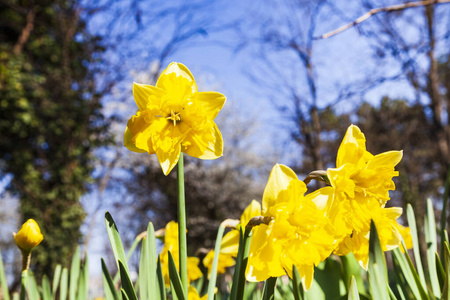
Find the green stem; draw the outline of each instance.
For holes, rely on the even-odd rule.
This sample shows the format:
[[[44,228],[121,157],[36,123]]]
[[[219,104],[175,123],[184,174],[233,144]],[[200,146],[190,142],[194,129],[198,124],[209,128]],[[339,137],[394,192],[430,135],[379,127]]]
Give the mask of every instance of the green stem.
[[[177,173],[178,183],[178,214],[179,236],[179,269],[182,287],[186,295],[188,294],[187,264],[187,252],[186,229],[186,220],[185,201],[184,178],[184,170],[183,153],[181,153],[179,158],[178,165]]]
[[[444,193],[443,198],[443,207],[441,212],[440,227],[441,244],[441,248],[440,253],[441,251],[441,257],[446,257],[444,256],[445,250],[444,244],[445,238],[445,234],[444,230],[446,229],[447,207],[450,188],[450,165],[447,165],[447,177],[446,177]]]

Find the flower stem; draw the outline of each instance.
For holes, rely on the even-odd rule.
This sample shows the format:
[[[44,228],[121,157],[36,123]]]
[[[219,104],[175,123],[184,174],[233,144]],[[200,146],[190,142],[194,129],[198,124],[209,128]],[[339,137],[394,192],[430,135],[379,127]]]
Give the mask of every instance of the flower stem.
[[[186,220],[185,201],[184,178],[184,170],[183,153],[180,153],[178,164],[177,174],[178,182],[178,214],[179,236],[179,269],[182,287],[187,296],[188,291],[187,268],[187,252],[186,229]]]
[[[252,229],[251,227],[246,227],[245,229],[241,228],[240,231],[240,237],[238,254],[236,264],[230,296],[231,300],[243,299],[244,290],[245,286],[245,273],[248,259]]]
[[[277,279],[277,277],[271,277],[267,279],[265,283],[263,297],[262,299],[265,300],[273,300],[274,298],[274,292]]]

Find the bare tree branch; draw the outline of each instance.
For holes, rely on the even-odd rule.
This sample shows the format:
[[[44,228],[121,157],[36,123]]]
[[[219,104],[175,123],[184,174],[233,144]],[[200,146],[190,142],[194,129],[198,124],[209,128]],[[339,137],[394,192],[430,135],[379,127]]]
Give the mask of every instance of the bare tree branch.
[[[331,37],[340,33],[348,29],[365,21],[375,14],[382,12],[390,12],[402,10],[413,7],[426,6],[443,3],[450,3],[450,0],[428,0],[424,1],[408,2],[407,3],[378,8],[371,9],[371,10],[358,18],[354,21],[347,24],[337,29],[324,34],[313,39],[317,40],[324,39]]]

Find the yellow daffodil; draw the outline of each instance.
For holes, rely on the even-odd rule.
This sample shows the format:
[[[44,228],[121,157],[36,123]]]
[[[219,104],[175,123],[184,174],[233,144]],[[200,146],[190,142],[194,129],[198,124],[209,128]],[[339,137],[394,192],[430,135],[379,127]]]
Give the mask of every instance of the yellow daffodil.
[[[294,172],[288,167],[276,164],[273,169],[263,195],[262,208],[262,215],[272,220],[267,224],[262,224],[254,228],[250,248],[246,276],[248,281],[263,281],[270,277],[277,277],[287,274],[292,278],[292,269],[294,264],[297,268],[305,289],[309,289],[313,280],[314,267],[329,256],[334,249],[335,239],[334,227],[326,216],[329,204],[323,201],[323,197],[316,205],[314,197],[302,195],[306,192],[306,185],[298,179]]]
[[[189,286],[188,289],[188,300],[206,300],[207,298],[207,294],[202,297],[200,297],[197,291],[194,286]]]
[[[219,258],[217,268],[217,274],[221,274],[225,273],[226,269],[227,268],[235,265],[235,260],[234,260],[232,255],[228,254],[224,254],[221,252],[219,252]],[[214,250],[210,250],[207,254],[203,260],[203,264],[208,270],[208,277],[209,279],[210,275],[213,263],[214,255],[215,254]]]
[[[164,246],[160,254],[160,258],[162,267],[162,271],[165,281],[165,283],[168,287],[170,284],[168,266],[168,262],[169,258],[168,253],[170,251],[173,257],[176,266],[179,271],[179,256],[178,233],[178,225],[175,221],[171,221],[166,225],[165,229]],[[187,262],[188,282],[195,280],[203,276],[201,271],[198,266],[200,261],[200,259],[196,257],[188,257]]]
[[[155,86],[133,83],[133,93],[138,109],[137,113],[128,121],[124,137],[124,144],[129,150],[141,153],[156,154],[165,175],[169,173],[177,163],[181,152],[202,159],[215,159],[221,156],[223,152],[223,143],[222,136],[214,120],[226,101],[225,95],[215,92],[198,92],[196,83],[190,71],[182,63],[171,63],[161,74]]]
[[[35,220],[29,218],[22,226],[18,233],[13,235],[17,246],[24,252],[28,253],[35,247],[41,243],[43,239],[43,235],[42,235],[39,227]]]
[[[366,150],[365,141],[365,136],[357,126],[351,125],[348,129],[338,151],[336,168],[327,169],[327,175],[332,187],[321,188],[316,192],[324,198],[332,199],[333,204],[329,207],[328,215],[335,227],[338,243],[335,253],[339,255],[345,255],[352,251],[362,267],[367,268],[368,256],[368,246],[371,220],[373,219],[378,231],[383,250],[391,250],[400,244],[401,236],[395,221],[401,214],[401,208],[385,208],[385,204],[389,199],[389,191],[396,189],[391,177],[398,176],[395,166],[399,163],[402,157],[402,151],[388,151],[374,156]]]

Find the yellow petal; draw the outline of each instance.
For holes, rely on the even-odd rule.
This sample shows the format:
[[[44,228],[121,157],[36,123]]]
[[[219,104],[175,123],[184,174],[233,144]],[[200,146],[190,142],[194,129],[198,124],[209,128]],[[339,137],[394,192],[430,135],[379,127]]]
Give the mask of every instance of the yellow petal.
[[[305,196],[305,199],[309,201],[310,200],[315,203],[318,209],[323,211],[326,213],[328,212],[333,203],[335,193],[335,189],[332,187],[323,187]]]
[[[221,244],[221,248],[220,252],[224,254],[228,254],[233,256],[236,257],[238,252],[239,242],[239,230],[233,230],[229,232],[223,237]]]
[[[137,148],[134,142],[133,141],[133,137],[134,137],[130,128],[127,125],[124,136],[124,146],[130,150],[134,152],[140,153],[144,153],[148,151],[148,150],[141,149]],[[149,149],[148,146],[147,149]]]
[[[214,120],[217,115],[222,108],[225,103],[226,99],[226,98],[223,94],[216,92],[200,92],[198,93],[197,94],[197,100],[201,106],[202,105],[205,109],[207,114],[207,116],[210,120]]]
[[[240,220],[240,224],[245,227],[249,221],[251,219],[254,217],[262,215],[261,214],[261,207],[260,203],[255,200],[252,200],[252,201],[246,208],[242,214]]]
[[[357,165],[358,161],[363,157],[366,150],[365,144],[366,140],[364,135],[358,127],[352,124],[347,130],[346,134],[338,150],[336,166],[337,168],[341,167],[344,163],[351,163]]]
[[[181,151],[180,150],[180,144],[177,144],[172,151],[166,152],[159,149],[156,150],[156,154],[158,158],[158,160],[162,168],[164,175],[168,175],[173,168],[175,167],[178,162]]]
[[[368,169],[372,169],[377,167],[378,166],[385,165],[395,167],[401,160],[402,159],[403,151],[389,151],[374,156],[368,163],[367,166]]]
[[[187,93],[197,93],[197,87],[193,76],[187,67],[180,63],[172,62],[161,74],[156,83],[156,87],[160,88],[166,91],[170,96],[170,97],[184,95]],[[174,97],[177,98],[180,100],[180,97]]]
[[[276,164],[273,168],[270,175],[269,179],[264,191],[262,203],[262,212],[264,216],[271,207],[276,205],[277,203],[278,194],[282,191],[287,189],[289,185],[292,180],[298,180],[296,174],[288,167],[284,165]]]
[[[197,291],[194,286],[189,286],[188,289],[188,300],[199,300],[201,299]]]
[[[165,95],[165,91],[159,88],[154,86],[141,84],[137,83],[133,83],[133,94],[134,98],[139,110],[143,111],[147,108],[147,104],[155,104],[159,106],[161,103],[161,101]]]
[[[183,146],[183,152],[193,157],[204,159],[215,159],[223,155],[223,139],[221,133],[216,125],[213,121],[213,126],[210,128],[204,131],[188,134],[182,144]]]
[[[200,262],[200,259],[196,257],[187,257],[187,267],[188,283],[192,281],[196,280],[202,277],[204,275],[203,274],[198,266]]]

